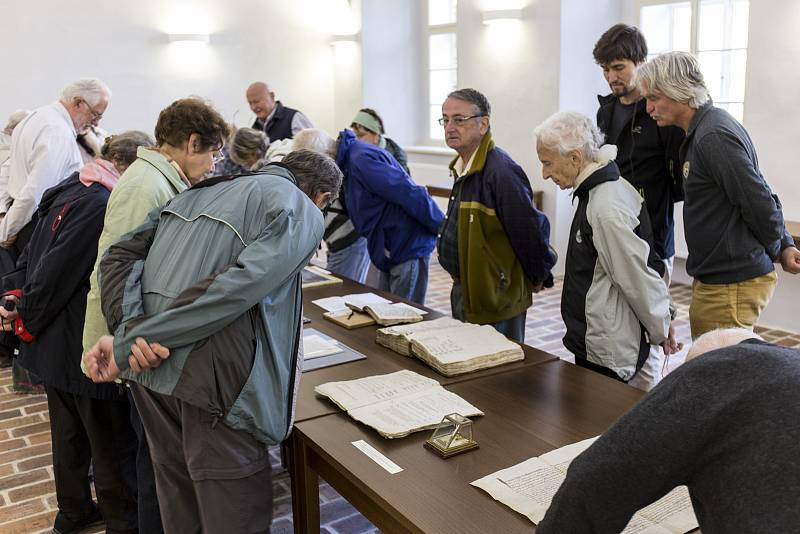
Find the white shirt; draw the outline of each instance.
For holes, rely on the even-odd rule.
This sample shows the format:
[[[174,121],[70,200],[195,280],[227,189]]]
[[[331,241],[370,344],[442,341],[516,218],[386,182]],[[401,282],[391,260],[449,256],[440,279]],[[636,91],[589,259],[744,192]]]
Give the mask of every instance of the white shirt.
[[[76,138],[77,133],[71,118],[65,107],[59,101],[37,109],[16,126],[12,135],[12,142],[10,172],[7,195],[14,201],[0,224],[0,242],[6,241],[10,237],[17,235],[24,225],[30,221],[45,191],[56,185],[82,167],[82,160]]]
[[[11,136],[4,132],[0,132],[0,197],[6,193],[9,176],[10,168]],[[0,208],[0,212],[4,212],[5,209]]]

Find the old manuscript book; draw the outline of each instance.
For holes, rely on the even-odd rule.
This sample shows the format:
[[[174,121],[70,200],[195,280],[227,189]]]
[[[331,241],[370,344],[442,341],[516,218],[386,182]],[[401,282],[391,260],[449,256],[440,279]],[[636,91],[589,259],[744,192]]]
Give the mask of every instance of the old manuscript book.
[[[403,370],[393,373],[368,377],[355,380],[326,383],[315,387],[315,393],[328,397],[354,419],[376,429],[381,436],[388,438],[399,438],[414,432],[434,428],[446,414],[457,413],[466,417],[484,414],[480,410],[459,396],[444,389],[437,381],[407,370]]]
[[[555,494],[564,480],[570,462],[593,443],[596,438],[592,438],[554,450],[539,457],[532,458],[514,466],[498,471],[471,483],[502,503],[527,517],[534,523],[539,523],[543,518]],[[679,486],[659,500],[637,512],[632,518],[622,534],[684,534],[699,527],[693,510],[688,490],[685,486]]]
[[[402,354],[410,354],[417,357],[444,376],[453,376],[493,367],[524,359],[524,353],[520,345],[507,339],[490,325],[479,325],[464,323],[447,318],[442,318],[437,320],[399,327],[379,330],[375,341]]]
[[[414,334],[466,324],[449,317],[442,317],[434,320],[420,322],[415,324],[399,326],[394,326],[377,330],[376,341],[377,343],[405,356],[411,356],[411,348],[410,339]]]
[[[362,310],[375,320],[376,323],[383,326],[388,326],[400,324],[421,322],[423,318],[416,309],[403,303],[376,303],[363,306]]]

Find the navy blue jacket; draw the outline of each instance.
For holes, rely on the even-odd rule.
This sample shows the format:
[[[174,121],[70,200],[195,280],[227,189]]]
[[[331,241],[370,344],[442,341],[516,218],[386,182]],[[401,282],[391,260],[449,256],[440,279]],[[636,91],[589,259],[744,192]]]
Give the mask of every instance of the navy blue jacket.
[[[424,187],[416,184],[389,153],[378,147],[358,140],[351,130],[344,130],[340,133],[336,157],[336,163],[344,174],[343,189],[347,210],[356,230],[367,239],[371,262],[381,271],[388,272],[392,267],[410,260],[430,255],[435,246],[437,233],[444,216]]]
[[[101,399],[120,399],[123,391],[117,384],[95,384],[80,372],[80,361],[83,353],[82,340],[87,296],[110,191],[98,183],[87,186],[80,182],[78,172],[46,191],[38,208],[38,222],[29,243],[17,264],[17,271],[8,276],[22,292],[17,308],[26,333],[36,338],[32,341],[21,343],[19,361],[22,366],[40,377],[44,383],[70,393]]]
[[[728,113],[709,102],[698,109],[691,122],[685,141],[681,147],[685,193],[684,213],[685,233],[689,253],[686,267],[688,274],[706,284],[731,284],[762,276],[774,270],[773,262],[778,259],[783,249],[795,244],[786,228],[779,199],[770,189],[760,170],[754,145],[745,129]]]

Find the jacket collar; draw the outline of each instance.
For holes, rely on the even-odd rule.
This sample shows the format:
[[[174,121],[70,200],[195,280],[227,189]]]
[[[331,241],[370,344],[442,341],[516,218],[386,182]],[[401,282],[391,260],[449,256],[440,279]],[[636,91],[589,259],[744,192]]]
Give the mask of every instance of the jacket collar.
[[[164,176],[175,191],[180,192],[187,188],[187,184],[182,178],[177,170],[166,156],[155,150],[142,147],[137,148],[137,158],[145,160],[152,165]]]
[[[338,166],[344,171],[345,163],[350,149],[357,141],[355,134],[352,130],[347,129],[343,129],[340,133],[338,138],[336,155],[335,160]]]
[[[690,123],[689,128],[686,134],[687,138],[692,135],[699,124],[710,110],[714,108],[713,102],[709,96],[709,100],[699,108],[695,113]]]
[[[280,162],[271,162],[264,166],[253,172],[236,175],[225,175],[213,177],[199,182],[190,188],[192,190],[209,187],[236,179],[240,177],[245,177],[261,175],[263,174],[283,177],[296,185],[297,183],[295,178],[288,167],[284,164]]]
[[[590,174],[582,181],[574,191],[573,195],[582,198],[588,195],[589,191],[601,183],[615,181],[620,178],[620,173],[617,164],[613,161],[609,161],[605,163],[591,163],[584,171]]]
[[[465,171],[462,176],[467,176],[484,170],[488,153],[493,149],[495,145],[492,139],[491,131],[488,131],[482,139],[477,149],[470,168]],[[460,156],[456,156],[449,165],[451,171],[455,176],[455,165]]]

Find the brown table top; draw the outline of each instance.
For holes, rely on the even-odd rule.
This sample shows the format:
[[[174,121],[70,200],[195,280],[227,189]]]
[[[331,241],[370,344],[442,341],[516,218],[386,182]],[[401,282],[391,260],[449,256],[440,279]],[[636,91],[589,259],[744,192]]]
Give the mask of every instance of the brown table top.
[[[600,434],[641,397],[642,391],[560,360],[479,378],[446,387],[483,410],[486,416],[474,418],[474,437],[480,449],[444,460],[422,447],[430,432],[420,432],[406,438],[391,440],[382,438],[372,429],[339,414],[296,424],[295,431],[319,459],[311,460],[311,467],[336,488],[355,488],[355,495],[343,494],[381,528],[381,519],[390,518],[410,532],[442,533],[531,532],[533,525],[527,518],[512,511],[469,483],[488,474],[565,445]],[[362,438],[405,470],[392,476],[350,444]]]
[[[304,290],[304,315],[312,321],[306,326],[327,334],[366,356],[366,360],[359,360],[302,373],[295,417],[296,422],[341,412],[340,408],[326,398],[317,396],[314,392],[315,386],[332,381],[349,380],[407,369],[437,380],[444,385],[472,380],[483,376],[510,371],[519,368],[551,361],[558,357],[523,344],[525,360],[485,370],[452,377],[444,377],[419,360],[398,354],[376,343],[377,325],[348,330],[322,318],[324,310],[310,301],[317,299],[354,293],[373,292],[395,301],[404,301],[417,307],[421,306],[391,294],[345,279],[342,285],[324,286]],[[424,320],[442,317],[441,313],[425,308],[429,313]]]

